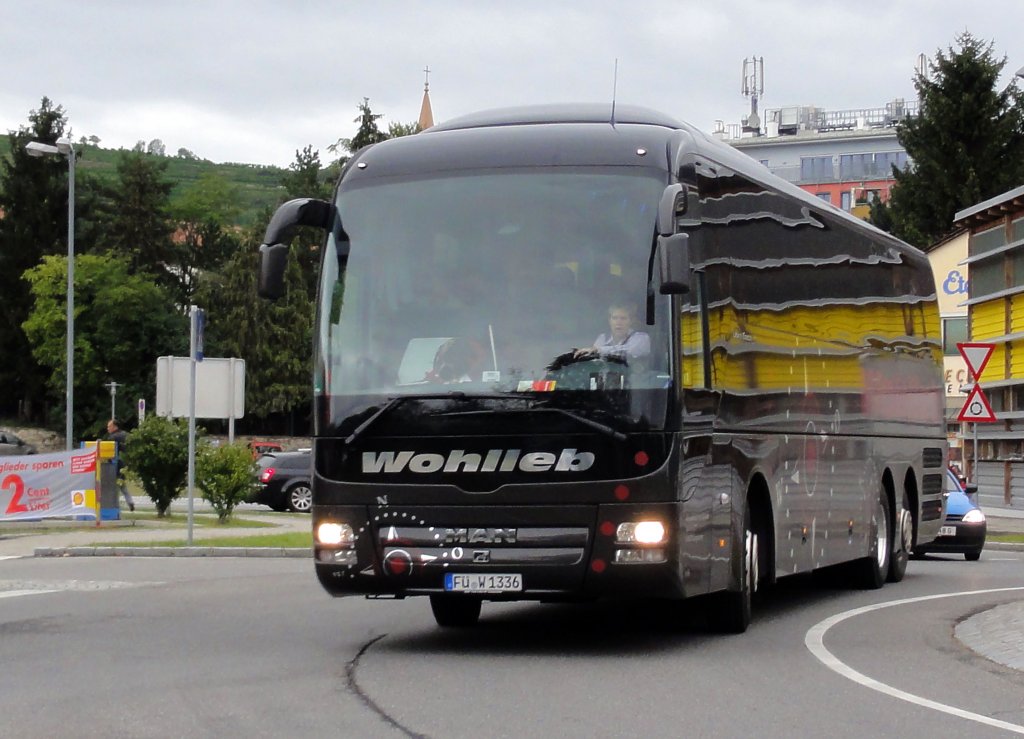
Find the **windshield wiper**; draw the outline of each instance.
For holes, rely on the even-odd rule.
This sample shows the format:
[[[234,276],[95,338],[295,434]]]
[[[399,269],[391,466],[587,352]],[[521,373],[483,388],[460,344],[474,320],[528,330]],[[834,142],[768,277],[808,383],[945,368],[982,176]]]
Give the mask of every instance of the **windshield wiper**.
[[[623,433],[607,425],[566,409],[558,407],[542,405],[523,409],[503,409],[499,411],[487,410],[478,410],[449,413],[443,415],[458,415],[462,416],[490,414],[497,412],[504,413],[529,414],[537,412],[538,410],[558,413],[619,441],[625,441],[628,437]]]
[[[392,398],[378,409],[357,427],[353,431],[345,440],[345,445],[350,445],[382,416],[405,402],[412,400],[462,399],[468,397],[465,393],[455,391],[446,393],[413,395],[400,395]]]
[[[345,440],[345,445],[350,445],[385,414],[410,400],[478,400],[511,399],[532,401],[536,402],[540,399],[517,393],[483,394],[472,394],[456,391],[445,393],[396,396],[380,407],[356,428]],[[543,405],[519,410],[501,409],[505,413],[532,413],[538,410],[552,411],[558,413],[614,439],[624,441],[628,438],[625,434],[608,425],[569,410],[555,406]],[[463,415],[482,413],[489,413],[494,411],[464,411],[458,414]],[[449,413],[443,415],[456,415]]]
[[[563,415],[619,441],[625,441],[628,437],[623,433],[607,425],[572,411],[559,407],[543,406],[543,410],[553,411]]]

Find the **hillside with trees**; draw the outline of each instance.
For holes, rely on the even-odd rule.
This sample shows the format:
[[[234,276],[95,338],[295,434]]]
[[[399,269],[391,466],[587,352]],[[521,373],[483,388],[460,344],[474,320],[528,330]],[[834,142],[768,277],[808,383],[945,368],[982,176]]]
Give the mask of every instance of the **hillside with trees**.
[[[295,162],[287,168],[207,162],[184,150],[169,156],[159,141],[141,142],[131,150],[104,150],[94,138],[76,140],[75,237],[74,437],[97,438],[110,414],[109,382],[118,382],[116,415],[134,427],[137,398],[155,402],[156,357],[187,355],[189,304],[206,309],[205,355],[211,357],[240,357],[246,361],[246,417],[235,424],[239,433],[306,435],[310,434],[312,333],[321,232],[299,233],[295,242],[300,259],[290,260],[285,299],[270,303],[257,297],[258,247],[274,207],[295,196],[329,198],[339,167],[361,143],[417,132],[415,126],[392,125],[388,132],[378,131],[367,98],[358,105],[360,132],[332,147],[339,160],[325,166],[312,146],[297,150]],[[68,165],[63,156],[33,158],[24,147],[30,141],[54,143],[72,129],[63,107],[44,97],[23,126],[0,138],[0,292],[6,300],[0,315],[0,344],[6,360],[0,367],[0,418],[57,430],[64,427],[66,310]]]
[[[201,182],[215,180],[224,182],[233,192],[237,200],[237,211],[233,216],[232,225],[251,226],[258,218],[262,210],[276,205],[283,190],[281,182],[288,170],[275,166],[234,163],[217,163],[197,157],[184,147],[176,153],[167,153],[157,139],[145,145],[141,141],[131,150],[102,148],[100,140],[93,135],[94,144],[88,137],[82,137],[73,143],[79,155],[75,165],[79,173],[93,178],[101,185],[112,186],[118,179],[117,169],[120,161],[128,154],[139,154],[166,164],[164,176],[170,187],[171,201],[184,197],[190,188]],[[0,159],[8,157],[11,150],[11,135],[0,133]]]

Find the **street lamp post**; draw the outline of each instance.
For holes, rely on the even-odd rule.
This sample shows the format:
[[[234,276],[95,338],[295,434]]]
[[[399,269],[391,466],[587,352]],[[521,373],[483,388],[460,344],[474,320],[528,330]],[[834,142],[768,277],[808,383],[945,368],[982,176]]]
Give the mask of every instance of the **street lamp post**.
[[[116,400],[117,388],[123,386],[115,381],[112,381],[104,385],[109,388],[111,399],[111,410],[110,419],[117,419],[116,410]]]
[[[69,138],[59,138],[55,145],[32,141],[26,144],[27,153],[31,156],[40,157],[48,155],[62,155],[67,158],[69,171],[68,198],[67,276],[66,350],[66,450],[73,449],[73,425],[74,337],[74,212],[75,190],[75,151]]]

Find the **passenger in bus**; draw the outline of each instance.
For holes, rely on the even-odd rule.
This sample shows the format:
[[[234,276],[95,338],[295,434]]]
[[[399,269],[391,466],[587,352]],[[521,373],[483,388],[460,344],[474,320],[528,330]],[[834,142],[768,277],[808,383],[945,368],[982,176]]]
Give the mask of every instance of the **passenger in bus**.
[[[426,373],[424,379],[429,382],[447,384],[468,382],[480,380],[480,369],[485,359],[485,352],[482,346],[476,341],[461,336],[446,340],[438,349],[435,355],[432,369]]]
[[[575,355],[579,358],[596,357],[617,359],[626,361],[648,357],[651,352],[650,336],[645,332],[634,330],[633,326],[636,322],[636,311],[631,305],[621,302],[611,304],[608,312],[610,332],[599,334],[592,347],[576,350]]]

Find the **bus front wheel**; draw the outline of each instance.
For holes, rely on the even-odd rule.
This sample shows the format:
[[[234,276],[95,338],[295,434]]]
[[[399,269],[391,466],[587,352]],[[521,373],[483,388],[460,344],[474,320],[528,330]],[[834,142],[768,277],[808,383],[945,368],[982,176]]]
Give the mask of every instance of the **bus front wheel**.
[[[733,558],[734,564],[739,570],[736,577],[738,589],[721,592],[712,596],[714,600],[711,615],[713,627],[720,632],[737,634],[745,632],[752,620],[753,598],[759,580],[760,544],[756,529],[752,524],[749,500],[744,503],[742,537],[734,543]]]

